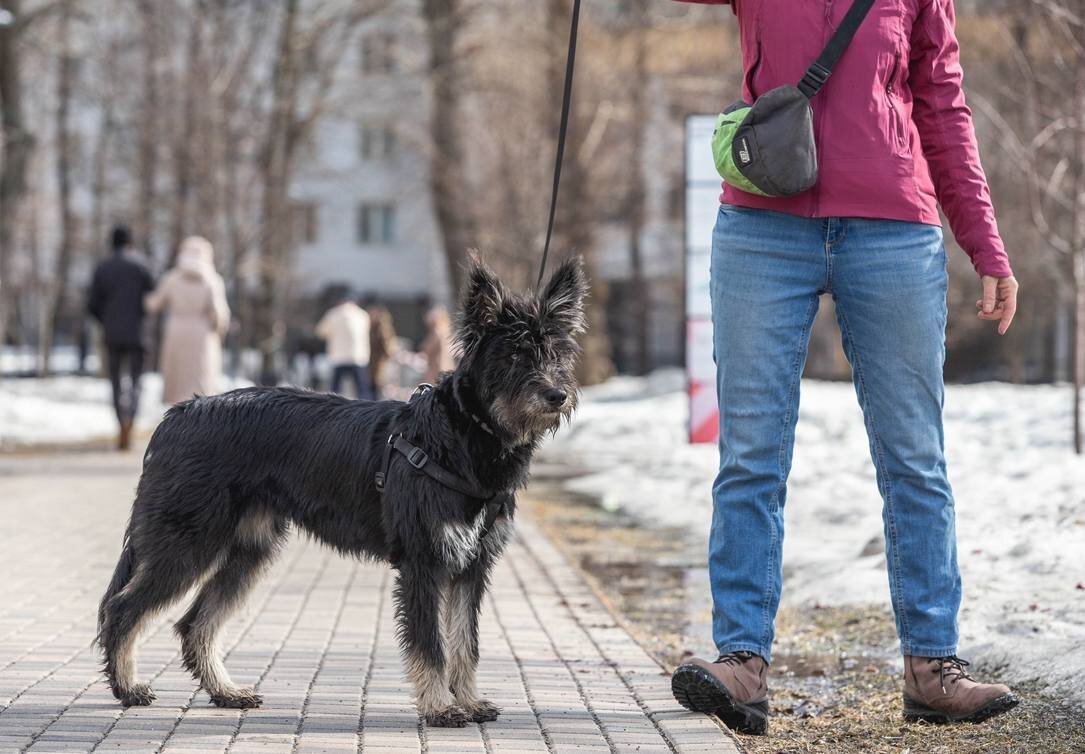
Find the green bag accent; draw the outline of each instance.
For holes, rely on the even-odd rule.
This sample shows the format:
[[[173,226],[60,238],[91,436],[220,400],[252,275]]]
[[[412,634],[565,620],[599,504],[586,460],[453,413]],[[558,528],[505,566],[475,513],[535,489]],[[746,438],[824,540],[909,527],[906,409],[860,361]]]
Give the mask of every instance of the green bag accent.
[[[735,136],[739,128],[749,113],[752,107],[741,101],[734,104],[718,116],[712,139],[712,150],[717,171],[728,184],[747,192],[763,196],[769,196],[750,181],[741,171],[735,161],[733,145]]]
[[[765,197],[786,197],[808,190],[817,180],[817,152],[814,137],[812,112],[808,98],[795,86],[782,86],[767,92],[750,105],[740,101],[731,105],[719,117],[713,139],[713,153],[718,172],[729,185],[744,191]]]

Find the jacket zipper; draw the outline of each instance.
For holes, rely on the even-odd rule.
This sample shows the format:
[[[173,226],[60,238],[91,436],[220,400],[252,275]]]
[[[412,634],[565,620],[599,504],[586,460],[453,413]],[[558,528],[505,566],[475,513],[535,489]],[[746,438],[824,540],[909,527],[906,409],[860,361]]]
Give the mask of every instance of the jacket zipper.
[[[885,90],[887,101],[891,109],[893,116],[893,131],[892,136],[895,143],[894,145],[897,150],[903,149],[904,125],[904,120],[903,115],[900,111],[894,98],[895,88],[895,80],[899,71],[900,63],[900,55],[898,52],[894,57],[893,66],[886,84]]]

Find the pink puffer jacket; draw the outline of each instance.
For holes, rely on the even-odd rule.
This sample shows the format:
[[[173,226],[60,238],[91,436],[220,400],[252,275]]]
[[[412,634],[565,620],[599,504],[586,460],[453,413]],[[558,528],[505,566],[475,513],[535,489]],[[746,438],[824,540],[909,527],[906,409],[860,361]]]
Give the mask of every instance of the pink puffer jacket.
[[[762,198],[725,185],[721,202],[811,217],[862,217],[909,221],[939,225],[938,204],[944,209],[956,240],[969,255],[978,274],[1005,277],[1012,273],[997,227],[987,182],[981,165],[970,111],[965,103],[952,0],[877,0],[825,87],[812,100],[819,161],[819,180],[812,189],[790,198]],[[850,0],[679,0],[715,4],[731,4],[740,21],[744,76],[742,96],[748,103],[772,88],[798,82],[850,8]]]

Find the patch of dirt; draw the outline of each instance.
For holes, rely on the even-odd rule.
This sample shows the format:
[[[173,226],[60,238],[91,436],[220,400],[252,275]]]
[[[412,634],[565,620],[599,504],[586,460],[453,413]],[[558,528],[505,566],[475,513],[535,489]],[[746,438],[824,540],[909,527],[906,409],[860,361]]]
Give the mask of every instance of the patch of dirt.
[[[942,726],[905,723],[901,716],[901,672],[892,617],[886,606],[784,608],[778,616],[775,654],[770,681],[772,717],[768,736],[739,736],[749,754],[1082,754],[1085,750],[1085,710],[1068,705],[1034,687],[1015,687],[1023,703],[1008,713],[978,725]],[[564,492],[556,478],[537,479],[522,504],[584,574],[642,645],[670,669],[694,652],[689,648],[709,645],[710,605],[693,604],[690,595],[706,593],[703,542],[695,542],[682,530],[644,527],[630,516],[604,510],[593,500]],[[997,669],[981,668],[974,673],[979,678],[996,678]]]

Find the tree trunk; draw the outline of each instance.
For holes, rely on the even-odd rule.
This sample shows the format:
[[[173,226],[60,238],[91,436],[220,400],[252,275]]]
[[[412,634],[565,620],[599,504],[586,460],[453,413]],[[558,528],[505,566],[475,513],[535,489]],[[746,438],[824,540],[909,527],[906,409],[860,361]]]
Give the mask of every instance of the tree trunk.
[[[154,233],[158,153],[157,147],[160,136],[158,125],[159,97],[157,69],[160,49],[156,24],[157,4],[152,0],[140,0],[139,11],[141,20],[140,33],[142,43],[143,85],[139,130],[138,163],[139,191],[137,201],[137,212],[134,231],[136,243],[140,244],[147,253],[153,257],[151,250]]]
[[[61,235],[56,257],[52,283],[52,298],[47,304],[46,321],[40,335],[40,376],[47,376],[51,370],[51,358],[60,320],[65,308],[73,250],[76,244],[76,222],[72,204],[72,164],[73,160],[70,124],[70,113],[76,63],[71,47],[71,28],[72,6],[66,2],[60,12],[58,41],[60,50],[57,78],[57,104],[55,124],[56,136],[56,167]]]
[[[645,275],[641,237],[645,226],[646,200],[644,178],[644,151],[648,117],[647,86],[648,79],[647,62],[647,15],[646,0],[633,0],[631,11],[631,32],[634,36],[631,102],[632,102],[630,169],[626,214],[628,223],[631,283],[631,289],[625,312],[633,326],[634,344],[634,372],[640,376],[650,371],[649,335],[651,310],[650,295]]]
[[[183,94],[180,132],[175,135],[173,152],[174,164],[174,179],[173,202],[170,229],[170,240],[169,257],[171,266],[175,261],[182,240],[187,235],[186,228],[192,184],[193,163],[192,144],[197,137],[196,128],[197,88],[199,81],[199,70],[198,59],[200,52],[202,14],[194,13],[190,25],[183,82]],[[200,218],[206,222],[211,218]]]
[[[20,204],[27,190],[26,177],[27,165],[35,143],[34,137],[27,129],[24,118],[19,44],[21,0],[5,0],[5,7],[14,16],[14,23],[0,27],[0,125],[2,132],[0,143],[0,346],[7,342],[9,320],[14,309],[15,289],[12,275],[17,223]]]
[[[1078,255],[1075,261],[1075,273],[1074,280],[1075,292],[1074,349],[1073,412],[1074,452],[1081,456],[1085,450],[1085,437],[1083,439],[1082,390],[1085,385],[1085,250],[1078,248]]]
[[[298,0],[287,0],[284,9],[272,81],[272,101],[270,119],[262,160],[263,183],[261,243],[261,289],[257,307],[257,326],[261,356],[261,383],[277,380],[274,358],[282,346],[285,324],[280,318],[280,299],[285,296],[286,278],[289,274],[286,253],[289,242],[288,195],[289,165],[291,158],[293,125],[296,118],[297,63],[294,39],[298,13]]]
[[[464,265],[469,248],[478,244],[478,223],[469,198],[467,169],[462,129],[461,97],[464,87],[461,62],[456,55],[457,42],[463,23],[464,8],[462,0],[423,0],[423,15],[426,21],[429,50],[429,72],[432,91],[430,121],[431,148],[430,173],[431,194],[442,238],[442,244],[454,297],[461,288]]]
[[[613,362],[606,317],[607,285],[596,272],[592,251],[594,244],[595,203],[590,184],[590,175],[575,144],[581,143],[578,136],[583,133],[584,111],[574,94],[570,111],[569,146],[566,151],[553,245],[557,258],[574,253],[583,254],[591,283],[590,295],[585,307],[590,327],[582,338],[582,354],[578,369],[578,376],[582,384],[589,385],[603,381],[613,374]],[[549,111],[544,115],[555,123],[555,133],[561,109],[572,4],[569,0],[547,0],[547,27],[550,57],[547,70]],[[556,148],[556,142],[551,142],[551,149]]]
[[[1085,378],[1085,73],[1080,65],[1075,66],[1073,78],[1074,87],[1072,96],[1074,120],[1072,128],[1073,143],[1071,196],[1073,197],[1070,248],[1071,277],[1073,282],[1074,316],[1072,359],[1073,373],[1073,441],[1075,452],[1080,456],[1083,452],[1081,393]],[[1085,30],[1074,28],[1079,45],[1085,43]],[[1085,0],[1078,0],[1077,11],[1085,11]]]

